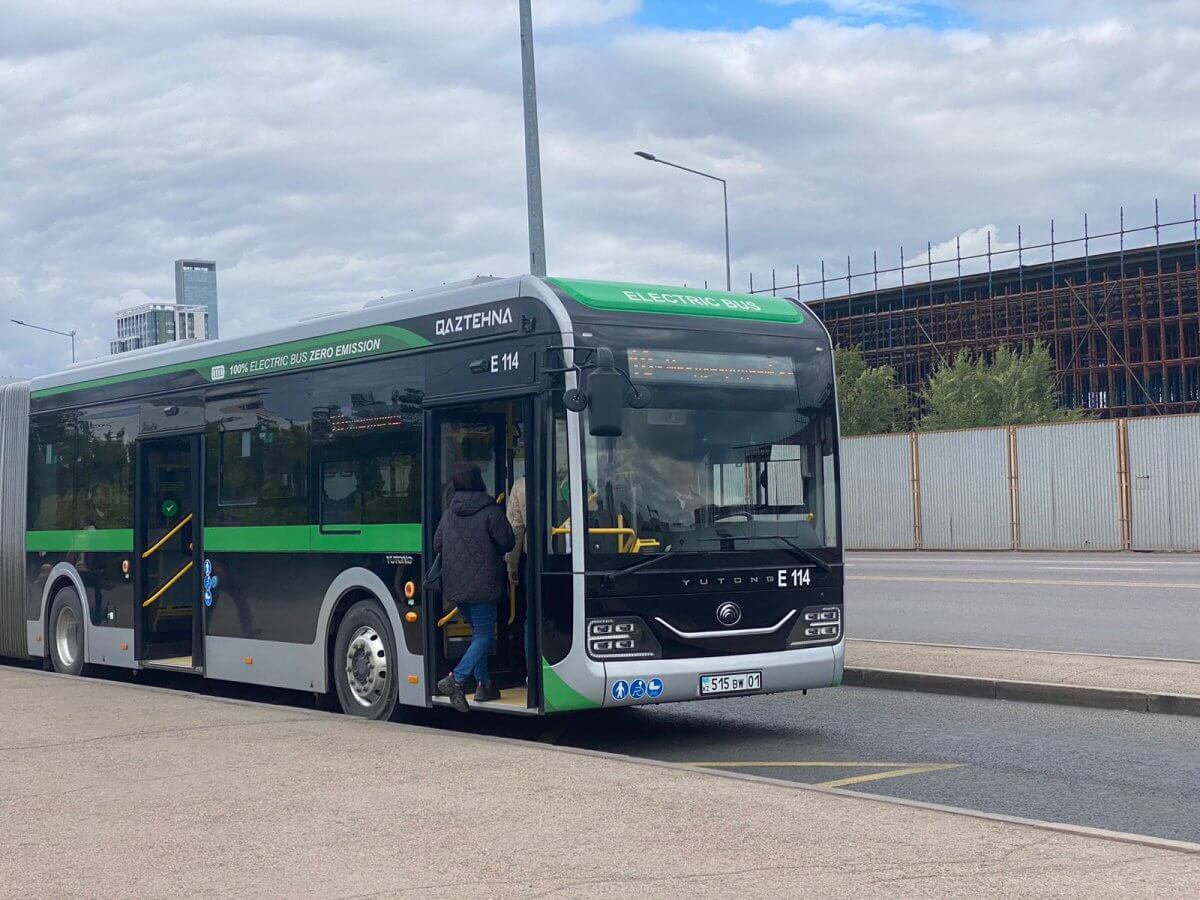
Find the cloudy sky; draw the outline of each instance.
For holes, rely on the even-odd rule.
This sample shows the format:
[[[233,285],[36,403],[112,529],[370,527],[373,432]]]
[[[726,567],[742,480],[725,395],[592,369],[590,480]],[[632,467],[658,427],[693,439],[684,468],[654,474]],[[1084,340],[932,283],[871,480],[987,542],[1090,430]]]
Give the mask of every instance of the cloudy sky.
[[[1045,240],[1053,216],[1059,237],[1081,233],[1084,211],[1094,232],[1114,228],[1120,204],[1130,224],[1152,223],[1155,196],[1166,220],[1191,217],[1192,194],[1200,185],[1200,4],[1186,0],[931,0],[711,0],[534,0],[549,269],[556,274],[719,285],[724,271],[719,185],[633,157],[635,148],[728,177],[735,288],[769,280],[771,267],[815,278],[823,258],[831,274],[845,269],[845,258],[894,264],[902,244],[910,258],[962,236],[964,252],[980,249],[991,231],[996,246]],[[109,0],[6,0],[0,50],[0,375],[34,375],[66,363],[67,341],[7,324],[11,316],[80,332],[80,357],[105,354],[117,308],[173,295],[174,258],[217,259],[223,335],[232,336],[395,292],[478,274],[515,274],[527,269],[517,0],[250,0]]]

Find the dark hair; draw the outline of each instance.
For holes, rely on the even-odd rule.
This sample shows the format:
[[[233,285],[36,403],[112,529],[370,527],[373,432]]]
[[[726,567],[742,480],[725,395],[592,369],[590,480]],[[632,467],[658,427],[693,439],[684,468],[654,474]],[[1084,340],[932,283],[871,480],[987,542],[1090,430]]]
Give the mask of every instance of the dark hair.
[[[486,488],[479,465],[471,463],[460,463],[455,466],[452,480],[455,491],[471,491],[484,492]]]

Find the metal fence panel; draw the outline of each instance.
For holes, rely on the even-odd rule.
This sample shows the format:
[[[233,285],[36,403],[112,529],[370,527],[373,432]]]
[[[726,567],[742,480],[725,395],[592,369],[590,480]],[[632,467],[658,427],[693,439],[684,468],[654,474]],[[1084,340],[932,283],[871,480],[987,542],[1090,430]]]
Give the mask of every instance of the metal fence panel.
[[[1200,468],[1197,464],[1197,449],[1200,445],[1200,417],[1194,416],[1131,419],[1128,423],[1129,456],[1131,473],[1132,548],[1137,550],[1200,551]]]
[[[0,384],[0,656],[27,656],[27,647],[25,625],[25,551],[27,450],[29,399],[29,383]]]
[[[842,483],[844,542],[847,549],[915,549],[913,514],[910,437],[907,433],[846,438],[842,443]]]
[[[1122,550],[1120,488],[1118,470],[1117,425],[1114,421],[1020,427],[1016,429],[1019,538],[1020,548],[1026,550]]]
[[[922,548],[927,549],[1012,549],[1011,507],[1008,474],[1007,429],[995,428],[918,434],[922,535]]]

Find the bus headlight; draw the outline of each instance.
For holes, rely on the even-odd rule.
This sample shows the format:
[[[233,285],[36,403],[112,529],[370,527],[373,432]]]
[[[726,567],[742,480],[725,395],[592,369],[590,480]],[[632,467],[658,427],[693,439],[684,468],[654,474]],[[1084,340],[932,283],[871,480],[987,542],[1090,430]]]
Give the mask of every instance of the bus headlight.
[[[592,619],[588,621],[588,651],[590,656],[599,659],[641,659],[661,657],[661,646],[640,617],[631,616]]]
[[[797,647],[815,644],[830,644],[839,642],[842,635],[842,606],[814,606],[804,608],[794,626],[788,640],[788,647]]]

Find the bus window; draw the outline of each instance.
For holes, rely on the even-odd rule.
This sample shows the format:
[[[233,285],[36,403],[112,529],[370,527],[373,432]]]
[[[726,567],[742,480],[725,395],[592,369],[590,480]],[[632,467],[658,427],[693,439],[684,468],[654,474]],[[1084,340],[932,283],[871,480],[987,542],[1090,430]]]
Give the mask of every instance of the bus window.
[[[570,528],[570,493],[568,435],[566,412],[561,399],[561,391],[551,391],[552,399],[552,409],[550,451],[545,473],[546,482],[547,538],[547,563],[550,568],[569,568],[570,536],[566,531]]]
[[[321,469],[321,525],[412,523],[420,520],[420,468],[415,444],[399,452],[353,459],[330,460],[323,463]]]

